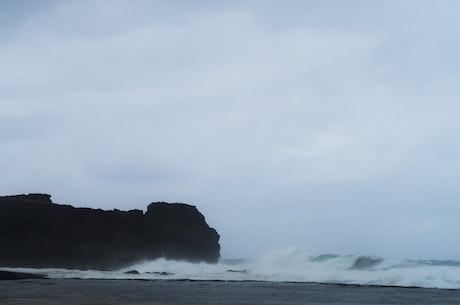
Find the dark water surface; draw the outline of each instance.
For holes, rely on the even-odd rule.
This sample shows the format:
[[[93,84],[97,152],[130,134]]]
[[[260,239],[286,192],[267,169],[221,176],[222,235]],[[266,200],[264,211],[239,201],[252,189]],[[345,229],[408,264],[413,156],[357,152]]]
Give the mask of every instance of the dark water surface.
[[[67,279],[61,280],[48,279],[40,280],[0,281],[0,304],[5,305],[74,305],[117,305],[160,304],[164,305],[187,304],[223,304],[227,305],[252,304],[262,305],[267,304],[279,305],[288,304],[336,304],[347,305],[366,304],[370,305],[385,304],[438,304],[442,305],[455,304],[460,304],[460,290],[449,290],[414,288],[361,286],[305,283],[249,282],[189,281],[178,281],[156,280],[147,281],[129,280],[79,280]]]

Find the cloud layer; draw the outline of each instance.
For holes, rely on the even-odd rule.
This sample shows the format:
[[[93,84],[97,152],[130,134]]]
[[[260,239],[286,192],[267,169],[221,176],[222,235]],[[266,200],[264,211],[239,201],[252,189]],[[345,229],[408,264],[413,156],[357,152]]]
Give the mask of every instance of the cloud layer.
[[[451,244],[460,228],[455,219],[459,194],[455,183],[460,177],[460,146],[456,140],[460,130],[458,120],[460,93],[458,55],[458,4],[450,1],[387,1],[379,4],[362,1],[316,3],[291,1],[281,4],[254,1],[219,4],[204,1],[191,5],[186,2],[124,1],[51,1],[39,6],[26,2],[26,7],[1,4],[10,17],[2,21],[0,53],[0,164],[3,173],[0,183],[2,193],[50,192],[56,202],[107,208],[143,208],[152,200],[181,201],[196,204],[222,236],[223,253],[227,256],[254,256],[271,249],[297,245],[315,252],[360,253],[397,257],[452,258],[460,256],[460,249]]]

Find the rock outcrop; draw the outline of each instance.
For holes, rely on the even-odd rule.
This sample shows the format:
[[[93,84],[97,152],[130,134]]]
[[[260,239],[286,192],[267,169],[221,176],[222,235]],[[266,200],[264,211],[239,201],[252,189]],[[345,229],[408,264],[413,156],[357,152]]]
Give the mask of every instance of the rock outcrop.
[[[4,271],[0,271],[0,280],[15,280],[34,279],[46,279],[47,277],[46,275],[42,274],[26,273],[18,272]]]
[[[41,268],[45,267],[110,270],[124,267],[139,261],[161,258],[214,263],[219,259],[219,234],[206,224],[204,216],[194,206],[178,203],[169,204],[162,202],[149,204],[146,214],[140,210],[121,211],[117,210],[110,211],[85,208],[78,208],[67,205],[60,205],[52,202],[48,194],[31,194],[0,197],[0,267],[30,267]]]

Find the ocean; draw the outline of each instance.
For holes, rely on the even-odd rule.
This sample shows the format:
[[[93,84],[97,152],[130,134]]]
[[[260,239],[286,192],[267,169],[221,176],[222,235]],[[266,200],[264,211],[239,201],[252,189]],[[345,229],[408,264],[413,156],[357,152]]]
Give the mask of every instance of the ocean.
[[[421,304],[460,304],[460,261],[422,260],[391,260],[370,256],[325,254],[321,255],[312,255],[300,249],[288,249],[271,253],[257,260],[235,259],[222,259],[218,264],[192,263],[178,261],[158,260],[141,262],[116,271],[72,270],[64,269],[0,268],[11,271],[48,274],[49,279],[41,280],[3,281],[0,285],[0,304],[49,304],[229,304]],[[72,303],[75,297],[79,302]]]

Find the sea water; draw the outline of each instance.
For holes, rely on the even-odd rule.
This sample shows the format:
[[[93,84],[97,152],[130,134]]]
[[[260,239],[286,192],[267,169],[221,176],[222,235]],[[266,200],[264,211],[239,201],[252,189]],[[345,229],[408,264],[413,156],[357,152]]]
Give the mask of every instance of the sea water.
[[[0,305],[79,305],[83,304],[92,305],[184,305],[218,305],[332,305],[385,305],[389,304],[398,305],[431,305],[435,304],[446,305],[460,305],[460,290],[390,287],[303,283],[251,281],[202,281],[180,280],[107,280],[50,279],[44,280],[6,281],[0,282]]]
[[[51,279],[127,279],[150,280],[187,280],[288,282],[367,285],[456,289],[460,289],[460,261],[412,260],[391,260],[378,257],[353,255],[337,255],[331,254],[313,255],[301,249],[288,249],[273,252],[255,260],[235,259],[223,259],[217,264],[193,263],[161,259],[150,261],[143,261],[119,270],[111,271],[52,269],[8,268],[0,269],[22,272],[46,273]]]

